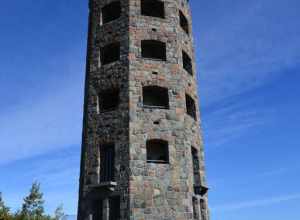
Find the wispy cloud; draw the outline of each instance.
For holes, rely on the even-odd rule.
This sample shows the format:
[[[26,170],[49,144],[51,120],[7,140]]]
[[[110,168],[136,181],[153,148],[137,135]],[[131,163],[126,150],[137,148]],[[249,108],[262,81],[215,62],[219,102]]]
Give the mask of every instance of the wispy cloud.
[[[200,52],[199,65],[200,93],[205,106],[230,96],[240,94],[277,78],[285,69],[293,67],[300,64],[300,55],[298,52],[300,48],[299,37],[300,32],[298,28],[299,24],[298,13],[296,8],[299,8],[299,2],[295,1],[284,2],[280,1],[275,2],[270,0],[263,1],[253,1],[243,2],[229,1],[224,5],[220,3],[221,7],[231,7],[229,8],[224,8],[213,18],[213,22],[201,22],[201,18],[195,22],[198,48]],[[199,26],[202,25],[208,24],[211,26]],[[200,3],[197,7],[201,7]],[[282,13],[285,11],[289,13]]]
[[[264,125],[268,119],[267,118],[273,110],[263,104],[259,105],[253,101],[249,105],[249,92],[276,80],[287,72],[285,70],[292,68],[300,64],[300,44],[299,40],[300,30],[296,27],[300,26],[297,9],[300,5],[298,1],[276,2],[270,0],[239,2],[231,0],[225,2],[216,0],[212,3],[205,4],[212,15],[204,14],[202,19],[201,15],[194,23],[198,56],[198,64],[199,91],[201,102],[205,140],[208,149],[219,147],[229,141],[242,136],[250,129]],[[202,10],[203,4],[194,3],[194,13],[198,10]],[[212,19],[207,22],[209,15]]]
[[[33,101],[28,100],[16,107],[14,111],[9,111],[1,112],[0,119],[0,134],[1,144],[0,149],[1,153],[0,160],[0,164],[6,163],[15,160],[30,157],[60,148],[69,146],[80,143],[81,133],[82,103],[83,99],[82,92],[83,92],[82,83],[75,82],[71,81],[66,81],[62,87],[52,87],[48,88]]]
[[[30,165],[31,168],[22,174],[20,174],[22,178],[35,180],[41,181],[45,187],[54,187],[63,186],[67,183],[68,184],[74,182],[78,182],[79,171],[80,145],[75,146],[67,149],[63,154],[59,155],[57,151],[54,155],[50,155],[46,158],[42,160],[42,165],[40,160],[34,161]]]
[[[290,194],[292,195],[287,195],[275,197],[268,198],[256,200],[241,202],[216,206],[211,208],[213,212],[214,211],[234,211],[242,209],[256,208],[257,207],[268,206],[281,203],[286,202],[293,200],[300,200],[300,194]]]
[[[265,178],[269,178],[275,176],[281,175],[286,173],[294,169],[282,168],[284,167],[273,170],[266,171],[259,174],[258,177]]]
[[[221,105],[215,105],[214,108],[204,108],[203,114],[203,128],[205,136],[205,141],[210,150],[222,146],[226,143],[240,137],[245,134],[248,130],[252,128],[261,126],[265,124],[268,120],[268,115],[274,111],[255,104],[256,100],[252,100],[248,99],[250,100],[237,102],[238,101],[233,100],[225,102]]]
[[[32,157],[29,159],[25,159],[6,165],[0,166],[0,171],[5,177],[6,181],[0,183],[0,189],[4,194],[5,202],[14,210],[18,209],[22,203],[22,199],[28,194],[28,191],[33,181],[37,181],[41,183],[41,189],[44,194],[44,198],[46,202],[47,212],[52,213],[55,208],[62,202],[65,206],[65,210],[69,213],[73,213],[76,206],[76,201],[78,188],[79,174],[79,158],[80,146],[74,146],[69,148],[60,149],[50,154],[40,155],[36,157]],[[14,170],[13,173],[7,171],[9,170]]]
[[[264,184],[266,180],[271,181],[272,181],[274,185],[276,183],[280,180],[284,178],[288,175],[292,173],[296,173],[300,171],[298,167],[291,167],[288,165],[285,167],[279,167],[271,169],[266,167],[258,169],[253,169],[252,172],[247,172],[247,175],[243,175],[241,179],[241,175],[232,176],[228,177],[229,176],[223,176],[223,178],[217,178],[213,179],[210,181],[210,185],[213,190],[222,190],[227,187],[225,186],[235,189],[249,188],[259,182]],[[263,169],[262,171],[260,170]]]

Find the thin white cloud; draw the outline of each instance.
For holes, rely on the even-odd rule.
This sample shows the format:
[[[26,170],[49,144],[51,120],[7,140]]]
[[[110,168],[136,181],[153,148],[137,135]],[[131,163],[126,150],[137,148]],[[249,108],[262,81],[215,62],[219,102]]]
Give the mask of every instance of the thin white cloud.
[[[267,122],[268,116],[273,110],[262,107],[255,106],[255,110],[252,106],[254,104],[250,101],[251,102],[231,103],[226,103],[222,106],[218,106],[214,109],[206,110],[203,118],[204,118],[203,128],[205,137],[205,142],[209,149],[213,149],[218,148],[222,146],[228,142],[240,137],[245,134],[248,130],[252,128],[261,126]]]
[[[68,152],[58,156],[57,152],[53,155],[49,155],[47,159],[43,159],[42,163],[41,165],[41,160],[34,161],[30,165],[30,170],[27,170],[18,176],[18,178],[30,179],[35,180],[42,181],[42,184],[46,187],[51,187],[55,186],[56,187],[59,185],[64,186],[62,185],[73,183],[78,181],[79,175],[79,160],[80,156],[79,154],[80,150],[78,144],[78,148],[72,147],[68,149],[67,148]]]
[[[258,177],[265,178],[269,178],[275,176],[281,175],[286,173],[294,169],[288,168],[290,169],[286,168],[282,168],[284,167],[272,170],[266,171],[258,175]]]
[[[210,185],[213,190],[223,190],[225,185],[229,183],[229,187],[233,189],[240,188],[250,187],[254,185],[258,182],[264,182],[265,180],[272,181],[277,181],[278,179],[282,179],[287,173],[298,172],[299,168],[284,167],[280,167],[271,169],[267,168],[263,168],[263,172],[261,167],[259,168],[255,168],[250,171],[246,175],[241,178],[241,176],[237,175],[233,177],[227,178],[229,177],[225,177],[215,178],[210,181]]]
[[[43,192],[46,203],[47,213],[53,213],[54,209],[61,203],[65,204],[65,209],[67,213],[75,213],[76,201],[78,192],[79,170],[79,149],[72,148],[59,150],[54,153],[47,156],[45,155],[26,160],[22,160],[23,166],[11,173],[4,174],[6,177],[6,182],[0,182],[0,191],[3,191],[6,203],[15,211],[21,206],[23,198],[27,195],[32,182],[37,181],[41,184],[41,191]],[[7,170],[15,165],[9,164],[3,169]]]
[[[223,19],[214,19],[215,22],[208,22],[212,26],[198,27],[197,22],[193,22],[197,28],[196,32],[199,54],[200,54],[199,63],[200,94],[204,105],[208,105],[233,95],[240,94],[246,91],[269,82],[275,79],[282,74],[281,72],[300,64],[300,55],[298,52],[300,49],[299,37],[300,32],[298,28],[299,22],[297,8],[298,1],[280,2],[276,2],[268,0],[257,2],[243,2],[238,6],[238,10],[232,10],[231,6],[226,3],[227,9],[223,11],[227,15],[218,15]]]
[[[213,212],[214,211],[234,211],[242,209],[247,209],[259,207],[268,206],[281,203],[290,201],[295,200],[300,200],[300,194],[290,194],[292,195],[287,195],[269,198],[262,199],[250,201],[241,202],[223,205],[216,206],[211,208]]]
[[[82,94],[83,90],[80,81],[74,82],[69,81],[64,83],[63,87],[57,87],[47,88],[44,94],[39,94],[38,98],[31,103],[31,99],[21,105],[17,106],[16,111],[4,112],[0,115],[0,136],[1,144],[0,149],[1,153],[0,160],[0,164],[1,164],[24,158],[30,157],[60,148],[67,147],[74,144],[79,144],[81,138],[82,114],[81,112],[83,99]]]
[[[208,14],[201,20],[194,21],[196,39],[199,65],[199,92],[203,114],[203,127],[206,146],[210,149],[222,146],[226,143],[242,136],[250,129],[264,125],[267,121],[273,110],[266,106],[260,106],[256,104],[248,104],[249,95],[244,93],[282,77],[286,70],[300,64],[300,43],[299,39],[300,31],[296,27],[300,25],[296,8],[297,1],[281,2],[276,2],[268,0],[258,2],[256,1],[242,2],[230,1],[225,3],[221,1],[216,1],[210,5],[221,9],[213,15],[210,21],[206,21]],[[199,3],[194,3],[196,9],[201,7]],[[215,8],[209,8],[214,12]]]

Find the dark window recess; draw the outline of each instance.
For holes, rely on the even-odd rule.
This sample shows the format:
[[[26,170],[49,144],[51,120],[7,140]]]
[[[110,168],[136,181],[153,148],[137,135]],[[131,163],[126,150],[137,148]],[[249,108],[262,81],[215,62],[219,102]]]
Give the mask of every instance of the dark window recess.
[[[162,1],[156,0],[141,0],[141,14],[147,16],[157,17],[161,18],[165,18],[165,14],[164,3]]]
[[[142,56],[144,58],[148,58],[161,60],[165,61],[166,59],[166,44],[163,42],[158,41],[154,40],[144,40],[141,42]]]
[[[187,19],[182,12],[183,11],[179,11],[180,25],[183,30],[188,34],[189,34],[189,24]]]
[[[197,209],[198,211],[198,205],[197,198],[193,197],[192,201],[193,205],[193,218],[194,220],[198,220],[199,218],[198,213]]]
[[[121,15],[121,8],[120,3],[121,2],[117,1],[109,4],[102,8],[102,24],[104,24],[114,20],[120,17]]]
[[[119,220],[120,218],[120,197],[118,196],[113,196],[115,197],[110,197],[109,200],[109,220]]]
[[[187,114],[194,118],[196,121],[197,119],[196,112],[196,108],[195,101],[190,96],[186,94],[186,108]]]
[[[92,181],[90,176],[87,176],[86,181],[86,185],[88,185],[92,184]]]
[[[100,147],[100,182],[107,182],[114,181],[114,144],[106,144]]]
[[[166,88],[155,86],[145,86],[147,87],[143,87],[143,106],[146,107],[155,108],[159,108],[168,109],[169,107],[169,100],[168,89]]]
[[[200,204],[201,218],[203,220],[207,220],[206,211],[206,205],[205,200],[201,199],[200,200]]]
[[[120,58],[120,43],[113,43],[108,45],[107,45],[101,48],[100,51],[101,64],[103,65],[108,64],[112,62],[118,61]]]
[[[200,184],[201,179],[200,174],[200,163],[198,155],[198,150],[193,147],[191,148],[192,160],[193,167],[194,181],[194,185],[199,186]],[[195,192],[195,194],[199,194],[197,193]],[[194,187],[195,189],[197,188],[195,187]]]
[[[103,201],[101,200],[94,200],[93,203],[93,220],[102,220],[103,214],[102,209],[103,211]]]
[[[188,55],[188,54],[183,51],[182,51],[183,67],[190,75],[193,75],[193,70],[192,61],[191,59]]]
[[[198,195],[202,195],[201,190],[201,186],[194,186],[194,194]]]
[[[194,193],[197,195],[201,195],[202,196],[206,195],[207,191],[208,193],[208,188],[205,186],[201,185],[198,185],[194,186]]]
[[[119,90],[117,89],[111,89],[103,91],[99,94],[99,109],[101,113],[104,112],[106,112],[114,110],[118,107],[119,103]]]
[[[153,124],[158,125],[160,124],[160,121],[154,121]]]
[[[155,140],[148,140],[146,144],[147,154],[147,162],[150,163],[168,163],[169,161],[168,143],[167,141],[154,139]]]

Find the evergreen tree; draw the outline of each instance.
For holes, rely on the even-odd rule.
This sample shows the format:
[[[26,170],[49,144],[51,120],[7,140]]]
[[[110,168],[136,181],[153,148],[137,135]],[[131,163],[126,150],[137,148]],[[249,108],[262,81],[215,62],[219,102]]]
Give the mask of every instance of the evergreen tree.
[[[55,214],[55,215],[54,219],[57,220],[61,220],[63,218],[64,214],[63,210],[63,206],[61,203],[61,205],[57,207],[54,214]]]
[[[44,209],[44,204],[43,195],[40,191],[40,184],[36,182],[34,182],[31,188],[28,196],[24,198],[24,202],[22,206],[21,215],[23,220],[39,220],[43,219]]]
[[[54,217],[45,214],[44,211],[44,205],[43,194],[40,190],[40,185],[38,182],[34,182],[32,185],[28,195],[24,199],[21,210],[19,210],[14,213],[10,213],[10,209],[6,206],[3,200],[1,192],[0,193],[0,220],[62,220],[64,216],[63,208],[62,204],[57,207],[54,214]]]
[[[2,193],[0,191],[0,220],[6,220],[10,219],[10,214],[9,212],[10,210],[5,204],[2,197]]]

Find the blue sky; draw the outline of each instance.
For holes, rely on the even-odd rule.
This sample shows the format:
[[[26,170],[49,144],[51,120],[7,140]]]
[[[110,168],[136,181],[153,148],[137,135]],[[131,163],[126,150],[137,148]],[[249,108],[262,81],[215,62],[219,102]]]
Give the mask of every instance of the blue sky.
[[[207,173],[210,189],[210,204],[212,220],[263,220],[300,219],[300,165],[299,160],[300,148],[300,105],[299,101],[300,63],[300,2],[296,0],[227,0],[191,1],[193,13],[193,23],[197,57],[197,62],[203,131],[205,140]],[[71,0],[49,1],[25,0],[12,0],[3,2],[0,9],[0,24],[1,28],[0,41],[0,104],[0,188],[9,206],[18,209],[32,182],[36,180],[41,181],[46,203],[46,209],[50,214],[58,204],[63,203],[67,214],[76,214],[82,117],[87,20],[87,1]]]

